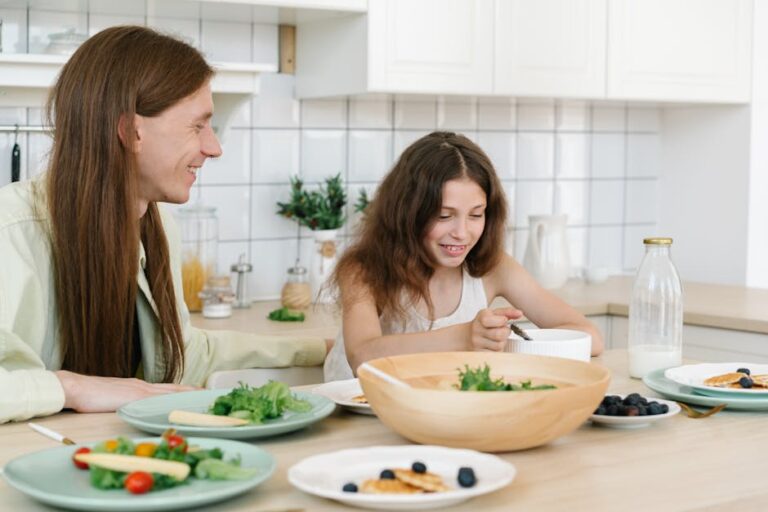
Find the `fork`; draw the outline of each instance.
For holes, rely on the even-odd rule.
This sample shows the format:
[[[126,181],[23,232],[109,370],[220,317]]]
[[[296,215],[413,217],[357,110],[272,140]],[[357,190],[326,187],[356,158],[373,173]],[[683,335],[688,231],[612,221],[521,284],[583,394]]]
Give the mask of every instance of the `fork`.
[[[696,419],[700,419],[708,417],[713,415],[721,411],[725,408],[727,404],[721,404],[714,407],[706,411],[702,412],[699,411],[682,402],[677,402],[690,418]]]

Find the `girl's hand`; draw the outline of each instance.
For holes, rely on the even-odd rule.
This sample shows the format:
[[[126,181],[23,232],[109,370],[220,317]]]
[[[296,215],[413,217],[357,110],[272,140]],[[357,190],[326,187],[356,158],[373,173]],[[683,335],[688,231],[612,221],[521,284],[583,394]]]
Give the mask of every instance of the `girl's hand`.
[[[471,344],[473,349],[477,351],[485,350],[498,352],[505,350],[508,340],[511,331],[507,322],[522,317],[522,312],[512,307],[507,308],[489,309],[480,310],[471,324]]]
[[[139,399],[157,395],[199,389],[194,387],[174,384],[154,384],[135,378],[123,378],[88,376],[61,370],[54,372],[61,382],[65,395],[65,401],[64,408],[71,408],[78,412],[88,413],[95,412],[113,412],[127,403]]]

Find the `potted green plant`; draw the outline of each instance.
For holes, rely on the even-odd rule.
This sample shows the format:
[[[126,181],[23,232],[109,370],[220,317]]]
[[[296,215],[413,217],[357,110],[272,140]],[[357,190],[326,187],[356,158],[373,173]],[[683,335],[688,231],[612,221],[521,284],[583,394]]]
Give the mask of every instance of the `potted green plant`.
[[[315,240],[315,247],[311,259],[309,278],[313,296],[319,302],[331,302],[331,297],[326,294],[321,297],[320,292],[323,284],[333,269],[337,258],[337,241],[338,229],[342,227],[346,219],[343,211],[347,201],[346,193],[339,173],[335,176],[326,178],[324,184],[316,190],[309,191],[305,189],[303,181],[298,177],[291,178],[291,196],[288,202],[277,202],[278,214],[295,221],[301,226],[308,227],[313,233]]]

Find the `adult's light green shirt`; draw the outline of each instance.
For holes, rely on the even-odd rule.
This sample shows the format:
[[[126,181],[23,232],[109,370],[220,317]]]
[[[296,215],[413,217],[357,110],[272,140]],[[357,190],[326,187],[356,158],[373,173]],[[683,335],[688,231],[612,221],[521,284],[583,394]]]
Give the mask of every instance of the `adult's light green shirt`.
[[[44,180],[40,179],[28,182],[16,183],[0,188],[0,423],[56,413],[64,407],[63,387],[53,372],[61,368],[57,331],[57,310],[54,290],[48,215],[44,197]],[[212,371],[241,368],[300,366],[314,366],[322,363],[326,352],[324,340],[316,337],[287,338],[278,336],[262,336],[231,331],[207,331],[191,327],[188,309],[184,303],[181,277],[180,240],[178,228],[170,215],[163,215],[163,223],[168,241],[172,275],[185,345],[185,366],[181,383],[202,386]],[[144,273],[145,258],[142,246],[137,278],[140,291],[137,297],[137,312],[141,338],[143,378],[150,382],[159,382],[162,377],[162,362],[156,355],[158,337],[156,308]]]

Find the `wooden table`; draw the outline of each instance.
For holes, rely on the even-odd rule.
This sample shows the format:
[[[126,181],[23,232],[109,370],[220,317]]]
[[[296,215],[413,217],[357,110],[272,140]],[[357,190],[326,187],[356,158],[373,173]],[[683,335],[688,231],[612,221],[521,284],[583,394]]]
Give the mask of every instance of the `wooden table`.
[[[478,511],[495,510],[645,511],[686,510],[768,510],[768,486],[765,479],[768,416],[758,413],[725,411],[705,419],[690,419],[682,414],[641,429],[627,430],[591,426],[588,422],[576,431],[544,447],[500,455],[517,466],[518,476],[510,486],[492,494],[473,499],[449,509]],[[277,470],[270,480],[247,494],[202,510],[230,511],[353,510],[338,503],[314,497],[292,488],[286,476],[289,467],[309,455],[353,447],[406,444],[406,440],[391,431],[375,418],[337,410],[331,417],[302,431],[255,443],[277,457]],[[119,435],[134,437],[146,435],[120,421],[115,414],[62,414],[35,420],[80,442],[96,441]],[[0,464],[22,454],[55,446],[54,442],[32,431],[24,424],[0,424]],[[624,393],[636,391],[648,396],[656,396],[639,381],[628,379],[625,350],[607,351],[593,362],[605,365],[614,372],[609,392]],[[51,510],[12,489],[0,478],[0,509],[10,511]]]

